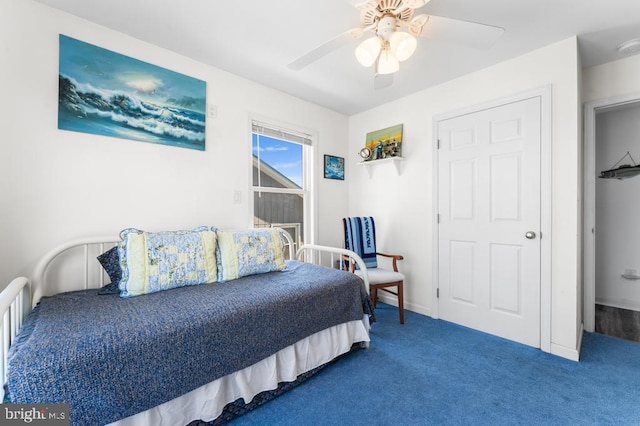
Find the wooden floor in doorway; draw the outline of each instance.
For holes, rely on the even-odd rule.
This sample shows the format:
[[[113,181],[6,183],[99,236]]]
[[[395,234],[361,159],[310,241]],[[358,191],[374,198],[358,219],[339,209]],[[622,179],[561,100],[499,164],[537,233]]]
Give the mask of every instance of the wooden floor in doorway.
[[[636,311],[596,304],[595,315],[596,322],[595,327],[595,332],[628,340],[640,342],[640,312]]]

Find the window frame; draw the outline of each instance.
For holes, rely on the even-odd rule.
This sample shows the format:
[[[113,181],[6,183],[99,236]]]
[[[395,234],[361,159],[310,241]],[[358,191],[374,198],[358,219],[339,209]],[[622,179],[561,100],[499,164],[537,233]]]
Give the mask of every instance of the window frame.
[[[251,159],[249,170],[249,195],[248,199],[249,217],[249,227],[253,229],[255,209],[254,195],[259,192],[289,194],[301,194],[303,198],[303,226],[304,244],[315,244],[317,232],[317,179],[315,179],[317,135],[316,131],[296,125],[266,117],[251,115],[249,119],[249,154]],[[290,140],[285,137],[280,137],[276,134],[267,134],[266,136],[292,143],[297,143],[303,146],[302,153],[303,169],[301,189],[265,187],[253,185],[253,137],[255,123],[265,128],[279,130],[285,134],[303,136],[307,139],[309,143],[304,143],[294,140]]]

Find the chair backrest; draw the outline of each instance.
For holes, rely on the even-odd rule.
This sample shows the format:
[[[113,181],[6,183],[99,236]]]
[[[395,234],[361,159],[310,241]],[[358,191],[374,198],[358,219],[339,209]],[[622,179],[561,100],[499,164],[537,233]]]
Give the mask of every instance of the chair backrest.
[[[373,217],[348,217],[343,219],[343,223],[345,240],[345,248],[354,252],[360,256],[368,268],[377,268],[375,233],[375,225]]]

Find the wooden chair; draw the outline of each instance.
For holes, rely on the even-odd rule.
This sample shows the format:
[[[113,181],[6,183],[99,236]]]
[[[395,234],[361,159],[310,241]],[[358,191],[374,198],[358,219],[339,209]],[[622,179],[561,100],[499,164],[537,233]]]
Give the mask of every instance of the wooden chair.
[[[375,223],[373,217],[348,217],[343,219],[343,223],[345,239],[345,248],[353,251],[362,258],[366,265],[370,284],[370,292],[374,308],[377,302],[378,290],[384,291],[397,296],[400,321],[404,325],[403,290],[404,275],[398,271],[397,261],[403,260],[403,256],[394,254],[381,253],[376,251],[375,240]],[[393,270],[378,267],[377,256],[391,258]],[[360,270],[356,269],[355,263],[351,263],[350,268],[353,273],[361,275]],[[396,291],[390,290],[389,287],[396,287]],[[349,267],[347,263],[344,267]]]

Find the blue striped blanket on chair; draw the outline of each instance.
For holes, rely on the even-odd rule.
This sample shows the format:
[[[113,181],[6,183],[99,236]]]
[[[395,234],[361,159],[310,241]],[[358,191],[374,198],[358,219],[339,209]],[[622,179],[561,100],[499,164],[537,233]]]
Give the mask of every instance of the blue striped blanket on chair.
[[[362,258],[367,268],[376,268],[377,264],[375,238],[375,225],[373,217],[348,217],[343,219],[345,242],[345,248],[354,252]]]

